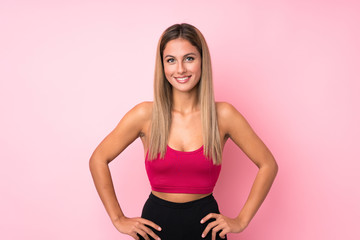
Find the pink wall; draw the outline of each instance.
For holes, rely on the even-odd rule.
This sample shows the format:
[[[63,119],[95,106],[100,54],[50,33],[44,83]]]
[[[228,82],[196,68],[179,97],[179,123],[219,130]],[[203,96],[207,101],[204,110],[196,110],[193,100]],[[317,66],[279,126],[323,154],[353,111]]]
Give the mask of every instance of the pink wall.
[[[229,239],[273,240],[334,239],[360,239],[358,225],[360,216],[359,169],[359,156],[360,50],[359,15],[360,5],[357,1],[286,0],[267,1],[132,1],[69,1],[16,1],[0,2],[0,147],[0,190],[0,239],[131,239],[117,233],[107,216],[93,185],[88,166],[88,159],[96,146],[130,108],[139,102],[152,99],[152,81],[156,43],[163,30],[173,23],[188,22],[198,27],[207,39],[212,55],[217,100],[231,102],[246,117],[258,134],[271,149],[280,166],[279,174],[267,199],[250,225],[241,235],[230,235]],[[110,165],[120,203],[128,216],[138,216],[150,189],[144,169],[142,143],[138,140]],[[257,169],[232,142],[228,142],[225,148],[223,170],[214,193],[224,214],[230,216],[237,214],[245,200]]]

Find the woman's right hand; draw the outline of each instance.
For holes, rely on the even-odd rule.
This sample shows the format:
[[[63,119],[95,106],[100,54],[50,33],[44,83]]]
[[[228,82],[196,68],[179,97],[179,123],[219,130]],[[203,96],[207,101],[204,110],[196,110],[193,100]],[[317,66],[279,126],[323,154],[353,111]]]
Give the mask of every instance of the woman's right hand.
[[[112,222],[114,225],[121,233],[126,234],[131,236],[135,239],[138,240],[140,239],[138,235],[137,234],[141,235],[145,240],[150,240],[149,236],[150,236],[157,240],[160,240],[160,237],[159,237],[148,227],[146,225],[150,226],[155,229],[159,231],[161,231],[161,227],[151,221],[148,220],[143,218],[137,217],[139,218],[128,218],[124,216]]]

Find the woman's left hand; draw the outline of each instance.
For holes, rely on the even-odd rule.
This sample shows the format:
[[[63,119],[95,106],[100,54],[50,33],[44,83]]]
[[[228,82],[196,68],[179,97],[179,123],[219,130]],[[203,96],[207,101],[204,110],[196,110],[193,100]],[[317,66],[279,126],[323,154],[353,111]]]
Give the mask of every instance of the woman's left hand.
[[[210,213],[204,217],[200,222],[203,224],[204,223],[210,219],[215,219],[215,221],[210,222],[205,229],[202,235],[203,238],[208,234],[211,229],[212,231],[212,240],[215,240],[217,232],[220,232],[219,235],[221,238],[225,238],[226,233],[238,233],[242,231],[246,228],[247,224],[242,224],[240,220],[236,218],[235,219],[229,218],[223,215],[214,213]]]

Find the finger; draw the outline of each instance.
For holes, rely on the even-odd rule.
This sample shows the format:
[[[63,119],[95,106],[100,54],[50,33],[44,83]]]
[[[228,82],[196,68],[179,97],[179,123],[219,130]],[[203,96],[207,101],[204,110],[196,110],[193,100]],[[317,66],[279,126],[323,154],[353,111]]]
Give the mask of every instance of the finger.
[[[216,234],[219,233],[219,237],[224,238],[225,238],[225,234],[223,234],[224,229],[222,229],[218,226],[216,227],[211,230],[213,232],[211,233],[212,237],[211,235],[212,240],[216,240]]]
[[[213,228],[212,231],[212,240],[216,240],[216,236],[217,230],[216,232]]]
[[[142,225],[138,227],[149,235],[153,237],[154,239],[159,240],[161,239],[151,230],[151,229],[144,225]]]
[[[230,228],[228,227],[224,227],[226,228],[223,228],[221,232],[220,231],[219,235],[221,238],[225,238],[226,234],[230,232]]]
[[[219,233],[217,232],[222,233],[224,229],[226,226],[226,224],[220,224],[216,226],[217,227],[212,228],[212,238],[215,240],[216,238],[216,234]]]
[[[207,226],[203,232],[202,237],[205,237],[212,228],[218,225],[218,222],[216,221],[212,221],[214,222],[210,222]]]
[[[202,224],[209,220],[209,219],[214,218],[216,219],[219,214],[214,213],[210,213],[207,215],[200,221]]]
[[[128,234],[136,240],[140,240],[140,239],[137,234],[136,232],[134,233]]]
[[[225,226],[224,226],[219,225],[215,227],[211,230],[216,233],[219,232],[220,235],[220,231],[223,231]]]
[[[136,232],[140,235],[146,240],[150,240],[147,234],[146,233],[146,232],[139,228],[138,229],[137,227]]]
[[[213,228],[212,231],[212,240],[216,240],[216,236],[219,231],[222,231],[222,228],[218,226],[217,226]]]
[[[142,218],[137,219],[142,223],[152,227],[157,230],[160,231],[162,230],[160,226],[149,220]]]
[[[223,233],[223,230],[219,235],[220,238],[224,239],[226,235],[227,234]]]

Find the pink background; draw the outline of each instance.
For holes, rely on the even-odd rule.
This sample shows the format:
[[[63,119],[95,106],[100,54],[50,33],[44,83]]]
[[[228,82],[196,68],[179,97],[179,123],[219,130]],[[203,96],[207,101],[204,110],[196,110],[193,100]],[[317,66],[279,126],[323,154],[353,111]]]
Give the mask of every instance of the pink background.
[[[4,1],[0,2],[0,157],[1,161],[0,174],[0,239],[131,239],[118,233],[109,219],[95,190],[88,167],[89,157],[101,140],[111,131],[126,112],[139,102],[152,100],[152,86],[156,43],[163,30],[174,23],[187,22],[196,26],[204,33],[209,45],[213,61],[216,100],[231,102],[247,119],[275,156],[280,167],[278,176],[269,195],[250,225],[243,233],[230,235],[228,239],[275,240],[332,239],[360,239],[358,228],[360,215],[359,160],[360,47],[359,18],[360,4],[356,1],[286,0],[268,1],[125,1]],[[119,201],[127,216],[138,216],[150,190],[143,162],[143,151],[141,141],[137,140],[110,165]],[[257,169],[230,140],[225,147],[223,169],[214,193],[223,214],[233,217],[239,212],[247,196]]]

